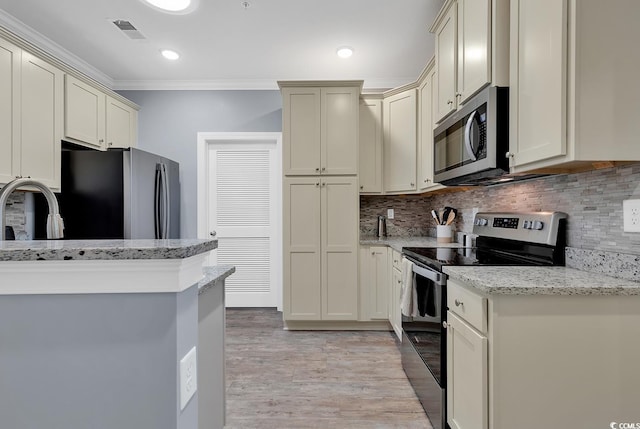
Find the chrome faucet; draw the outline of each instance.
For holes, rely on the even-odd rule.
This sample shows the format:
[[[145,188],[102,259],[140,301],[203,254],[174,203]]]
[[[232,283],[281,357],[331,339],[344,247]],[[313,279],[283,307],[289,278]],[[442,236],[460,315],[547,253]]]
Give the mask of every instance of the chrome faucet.
[[[64,226],[63,221],[59,213],[59,207],[58,202],[53,192],[47,186],[40,182],[30,178],[17,178],[6,184],[0,191],[0,239],[5,241],[5,207],[10,194],[19,187],[28,186],[32,186],[40,190],[46,198],[49,209],[49,214],[47,220],[47,239],[56,239],[63,238],[63,234]]]

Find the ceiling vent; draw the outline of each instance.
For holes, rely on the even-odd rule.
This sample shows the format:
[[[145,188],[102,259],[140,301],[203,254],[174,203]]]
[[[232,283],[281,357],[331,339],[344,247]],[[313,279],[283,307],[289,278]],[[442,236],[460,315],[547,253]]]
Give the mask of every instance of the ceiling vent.
[[[125,20],[113,20],[112,23],[125,35],[130,39],[135,40],[143,40],[147,38],[139,31],[129,21]]]

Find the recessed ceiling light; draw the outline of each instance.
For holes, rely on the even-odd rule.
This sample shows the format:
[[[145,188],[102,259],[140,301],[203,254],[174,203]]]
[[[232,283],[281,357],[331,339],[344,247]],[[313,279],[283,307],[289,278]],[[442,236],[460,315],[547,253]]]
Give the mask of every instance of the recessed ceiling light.
[[[352,56],[354,51],[353,50],[352,48],[345,46],[337,49],[337,55],[341,58],[348,58]]]
[[[197,0],[141,0],[145,3],[155,8],[165,12],[172,13],[188,13],[195,9],[196,3]]]
[[[163,57],[169,60],[176,60],[180,57],[178,53],[172,50],[164,49],[165,50],[161,50],[161,55],[162,53]]]

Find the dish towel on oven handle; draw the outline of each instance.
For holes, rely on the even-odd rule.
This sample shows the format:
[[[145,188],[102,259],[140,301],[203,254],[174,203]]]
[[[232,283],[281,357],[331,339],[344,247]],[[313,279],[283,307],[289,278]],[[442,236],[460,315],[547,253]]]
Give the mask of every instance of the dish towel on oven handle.
[[[401,312],[404,316],[410,317],[414,317],[418,316],[417,295],[415,276],[413,272],[413,263],[404,257],[402,259],[402,276],[400,302]]]

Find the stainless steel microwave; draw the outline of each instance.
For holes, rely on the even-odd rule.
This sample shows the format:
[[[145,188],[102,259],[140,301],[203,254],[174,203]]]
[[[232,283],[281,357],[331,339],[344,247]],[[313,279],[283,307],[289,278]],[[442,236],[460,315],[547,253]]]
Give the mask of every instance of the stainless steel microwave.
[[[509,162],[506,156],[509,145],[509,113],[508,102],[509,98],[508,87],[488,86],[466,103],[456,112],[441,123],[434,131],[434,181],[449,186],[465,186],[495,183],[496,179],[509,172]]]

